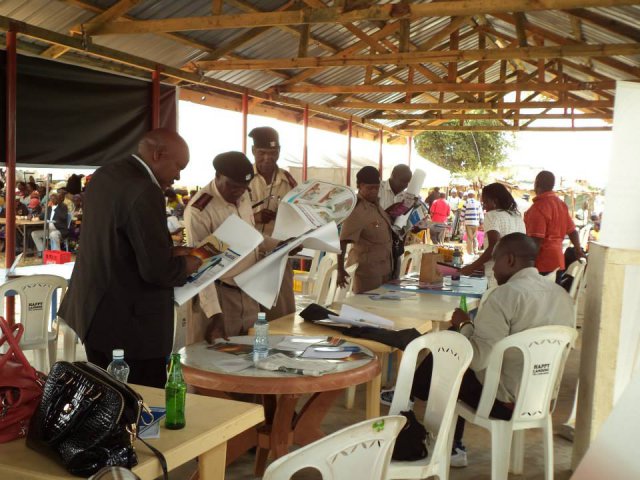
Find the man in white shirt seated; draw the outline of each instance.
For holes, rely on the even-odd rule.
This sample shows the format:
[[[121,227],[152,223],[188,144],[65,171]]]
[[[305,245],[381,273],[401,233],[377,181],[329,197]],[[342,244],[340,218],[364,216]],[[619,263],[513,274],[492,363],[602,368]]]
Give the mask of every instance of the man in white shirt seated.
[[[60,250],[62,240],[67,237],[69,224],[68,213],[68,209],[66,205],[63,201],[63,197],[59,194],[51,193],[50,198],[51,206],[48,211],[48,217],[45,223],[49,231],[49,239],[52,250]],[[36,230],[31,233],[32,238],[40,255],[41,255],[45,247],[45,234],[44,230]],[[42,213],[41,218],[44,219],[44,213]]]
[[[452,327],[467,337],[472,344],[474,355],[470,366],[463,378],[458,398],[476,409],[482,392],[482,383],[488,359],[494,345],[507,336],[532,328],[548,325],[573,326],[574,308],[572,300],[563,288],[539,275],[534,265],[538,252],[538,246],[533,239],[522,233],[512,233],[501,238],[495,247],[493,255],[494,263],[493,270],[498,287],[488,291],[474,321],[462,310],[456,308],[451,321]],[[521,355],[508,351],[504,359],[501,379],[491,416],[506,420],[510,419],[522,369]],[[417,369],[411,395],[427,401],[433,363],[429,354]],[[464,420],[459,418],[455,430],[451,466],[458,467],[467,466],[466,450],[462,444]]]

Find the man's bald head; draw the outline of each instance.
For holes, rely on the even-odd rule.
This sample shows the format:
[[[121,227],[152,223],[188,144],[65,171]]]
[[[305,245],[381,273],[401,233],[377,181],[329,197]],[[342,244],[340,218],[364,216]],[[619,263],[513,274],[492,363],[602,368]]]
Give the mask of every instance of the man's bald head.
[[[391,175],[389,179],[389,183],[394,194],[398,194],[406,189],[412,177],[412,173],[410,169],[407,165],[403,164],[398,164],[392,169]]]
[[[555,185],[555,177],[553,173],[549,171],[540,171],[536,177],[534,184],[534,189],[537,195],[548,191],[552,191]]]
[[[189,150],[185,141],[180,135],[173,131],[166,129],[155,129],[145,134],[140,141],[138,145],[138,152],[143,161],[149,166],[161,187],[164,190],[170,186],[176,180],[180,179],[180,171],[184,169],[187,165],[189,160]]]
[[[523,233],[512,233],[500,238],[493,251],[494,269],[494,275],[499,285],[506,283],[512,275],[525,268],[534,267],[539,250],[538,245],[535,240]]]

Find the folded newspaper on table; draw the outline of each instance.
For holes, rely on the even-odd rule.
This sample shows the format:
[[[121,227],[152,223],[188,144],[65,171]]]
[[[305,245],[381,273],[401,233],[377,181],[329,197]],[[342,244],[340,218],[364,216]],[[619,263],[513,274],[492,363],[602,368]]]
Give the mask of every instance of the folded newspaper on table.
[[[263,259],[234,278],[237,285],[246,293],[268,309],[275,304],[287,264],[288,252],[300,246],[311,249],[337,253],[341,252],[337,226],[352,212],[357,200],[354,192],[348,187],[321,181],[311,180],[300,185],[287,193],[279,205],[272,238],[287,241],[273,251]]]
[[[174,288],[174,300],[177,305],[181,305],[212,283],[255,249],[263,240],[263,236],[249,224],[235,215],[230,215],[211,236],[210,235],[191,251],[192,255],[198,256],[203,262],[198,271],[191,275],[185,285]]]
[[[332,222],[338,225],[349,215],[354,208],[357,200],[355,192],[348,187],[317,180],[310,180],[299,185],[284,196],[279,205],[272,237],[279,240],[284,240],[299,236],[311,230]]]
[[[392,329],[394,326],[394,322],[388,319],[345,304],[341,308],[340,315],[335,315],[329,314],[328,317],[332,322],[358,326],[366,326],[379,328]]]
[[[256,362],[256,367],[260,369],[283,372],[301,375],[314,376],[319,376],[336,370],[337,364],[321,360],[305,360],[297,358],[292,358],[280,353],[278,353]]]

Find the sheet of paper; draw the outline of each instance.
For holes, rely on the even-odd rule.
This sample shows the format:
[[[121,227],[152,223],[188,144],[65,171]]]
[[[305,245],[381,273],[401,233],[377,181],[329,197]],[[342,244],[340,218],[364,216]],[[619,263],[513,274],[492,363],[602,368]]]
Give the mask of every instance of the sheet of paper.
[[[317,350],[312,347],[305,350],[300,356],[302,358],[330,359],[340,359],[345,358],[350,356],[354,352],[348,351],[344,351],[340,350],[334,351],[327,351]]]
[[[212,283],[230,269],[238,262],[253,251],[263,240],[262,235],[249,224],[235,215],[230,215],[214,233],[217,238],[229,246],[229,249],[220,255],[220,261],[200,275],[196,280],[189,282],[182,286],[174,288],[174,300],[177,305],[181,305],[194,296],[204,288]]]
[[[329,315],[329,319],[334,322],[343,323],[359,326],[372,326],[386,328],[394,328],[394,322],[385,318],[353,307],[346,304],[342,306],[339,316]]]
[[[271,308],[276,301],[287,264],[289,251],[301,245],[307,248],[337,253],[341,251],[338,231],[335,223],[331,222],[303,235],[287,244],[286,248],[277,249],[255,264],[234,278],[237,285],[247,294],[266,308]]]

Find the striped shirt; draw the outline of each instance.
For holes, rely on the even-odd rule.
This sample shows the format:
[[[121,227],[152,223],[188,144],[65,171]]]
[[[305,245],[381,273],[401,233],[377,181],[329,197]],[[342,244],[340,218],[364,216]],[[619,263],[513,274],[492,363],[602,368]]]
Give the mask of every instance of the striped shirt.
[[[466,226],[478,226],[483,223],[483,212],[482,207],[480,202],[474,198],[469,198],[466,202],[462,211],[462,217]]]

